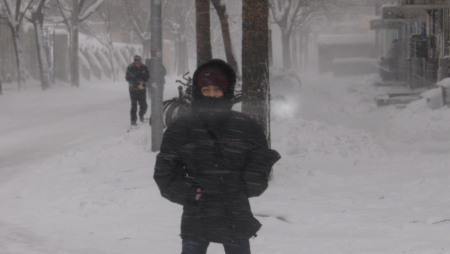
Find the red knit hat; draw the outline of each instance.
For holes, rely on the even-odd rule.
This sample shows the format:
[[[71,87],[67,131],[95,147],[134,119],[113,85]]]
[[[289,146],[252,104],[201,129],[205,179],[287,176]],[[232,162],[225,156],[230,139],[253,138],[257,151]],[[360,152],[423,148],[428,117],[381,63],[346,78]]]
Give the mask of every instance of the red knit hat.
[[[219,68],[212,66],[203,69],[197,74],[196,83],[197,87],[200,89],[205,86],[211,85],[216,86],[223,92],[225,93],[228,89],[229,85],[228,77],[227,77],[226,73]]]

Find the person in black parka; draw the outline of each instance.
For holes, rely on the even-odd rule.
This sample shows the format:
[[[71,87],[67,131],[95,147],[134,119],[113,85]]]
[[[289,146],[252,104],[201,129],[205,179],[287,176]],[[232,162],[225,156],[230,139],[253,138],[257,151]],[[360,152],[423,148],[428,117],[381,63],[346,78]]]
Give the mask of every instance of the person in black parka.
[[[268,186],[269,176],[273,165],[280,157],[276,151],[269,149],[266,137],[261,127],[247,115],[231,110],[236,80],[235,72],[228,64],[219,59],[213,59],[198,67],[193,76],[193,96],[190,113],[177,118],[165,131],[160,151],[157,157],[154,174],[154,178],[163,197],[184,207],[181,223],[182,254],[205,254],[210,242],[222,243],[227,254],[250,254],[249,240],[262,226],[253,216],[248,199],[260,195]]]
[[[131,102],[130,119],[131,117],[131,125],[136,125],[137,119],[137,106],[139,103],[139,118],[142,123],[144,120],[144,116],[147,110],[148,106],[146,100],[146,89],[145,84],[149,79],[149,71],[146,65],[143,64],[140,56],[135,54],[134,58],[134,62],[130,64],[127,68],[125,77],[129,84],[129,90]]]

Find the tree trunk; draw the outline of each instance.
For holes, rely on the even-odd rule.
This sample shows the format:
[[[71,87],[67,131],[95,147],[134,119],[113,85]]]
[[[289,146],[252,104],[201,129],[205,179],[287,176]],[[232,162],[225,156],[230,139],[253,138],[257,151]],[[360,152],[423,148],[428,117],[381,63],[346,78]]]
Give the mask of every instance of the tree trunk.
[[[50,85],[50,81],[49,64],[43,40],[43,17],[42,13],[34,13],[33,18],[33,23],[35,30],[36,42],[38,58],[40,71],[41,86],[43,90],[49,89]]]
[[[182,75],[186,73],[188,69],[188,60],[187,43],[185,37],[183,33],[180,33],[176,35],[175,46],[177,60],[176,63],[176,71],[177,75]]]
[[[116,72],[117,70],[115,62],[114,52],[114,48],[111,40],[110,42],[109,40],[109,44],[107,48],[108,48],[108,52],[110,60],[110,67],[112,71],[113,77],[113,81],[117,81],[117,74]]]
[[[268,28],[268,0],[243,0],[242,21],[243,27],[242,50],[242,78],[243,82],[242,95],[243,99],[242,104],[242,111],[252,117],[262,126],[269,141],[270,141],[270,102],[269,98],[270,94],[269,75],[268,37],[269,33]]]
[[[226,8],[224,4],[221,4],[221,0],[210,0],[213,5],[219,17],[220,23],[221,25],[222,35],[224,43],[225,52],[227,61],[235,71],[238,79],[241,79],[241,77],[237,62],[234,56],[229,26],[228,20],[228,16],[226,12]]]
[[[198,66],[207,61],[212,59],[211,38],[210,33],[210,0],[196,0],[196,22],[197,56],[197,66]]]
[[[21,10],[22,0],[16,0],[15,6],[15,10],[12,10],[12,6],[7,5],[6,1],[4,1],[6,6],[2,6],[2,8],[6,7],[8,9],[7,20],[12,33],[15,52],[16,59],[17,75],[18,89],[21,90],[22,88],[22,80],[23,82],[25,77],[22,63],[23,59],[22,44],[21,46],[20,35],[19,37],[21,25],[23,18],[29,7],[32,2],[29,2],[28,6],[25,9]]]
[[[14,42],[15,53],[16,59],[17,75],[18,89],[21,90],[22,88],[22,82],[24,77],[24,73],[22,65],[22,57],[23,55],[22,50],[22,46],[20,42],[19,34],[19,30],[17,28],[10,24]]]
[[[143,53],[142,58],[144,59],[149,58],[151,57],[150,50],[150,46],[151,42],[150,44],[151,39],[149,38],[147,39],[142,39]]]
[[[308,51],[309,43],[309,31],[306,30],[302,32],[301,41],[301,53],[300,51],[301,57],[301,70],[304,71],[308,71],[306,68],[308,67],[307,62],[308,57],[309,59],[309,49]]]
[[[270,27],[269,26],[268,38],[269,42],[268,40],[269,62],[269,67],[272,66],[273,66],[273,48],[272,31]]]
[[[290,54],[292,56],[291,59],[291,66],[294,70],[298,70],[299,68],[298,60],[300,53],[299,55],[299,50],[298,48],[299,42],[297,33],[294,29],[290,37],[291,44],[292,46]]]
[[[111,70],[112,70],[113,77],[113,81],[117,81],[117,75],[116,60],[114,54],[114,47],[112,35],[111,26],[112,21],[111,20],[111,12],[110,5],[107,5],[105,18],[106,30],[106,40],[110,63]]]
[[[290,42],[291,38],[290,33],[284,32],[282,32],[282,43],[283,61],[283,67],[286,69],[290,69],[292,65],[291,64],[291,57]]]
[[[73,5],[72,8],[72,29],[71,44],[71,85],[74,86],[79,87],[79,69],[78,48],[79,50],[78,41],[78,32],[79,30],[78,25],[79,7],[78,0],[72,0]]]

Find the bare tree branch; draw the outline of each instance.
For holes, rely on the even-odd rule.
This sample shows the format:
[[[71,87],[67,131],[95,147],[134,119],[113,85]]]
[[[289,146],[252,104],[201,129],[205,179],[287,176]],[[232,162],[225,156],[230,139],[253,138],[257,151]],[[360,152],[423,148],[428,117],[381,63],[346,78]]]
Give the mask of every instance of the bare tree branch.
[[[10,16],[12,16],[12,11],[10,5],[9,7],[9,2],[6,1],[8,0],[4,0],[4,1],[6,8],[6,10],[9,12],[7,14]]]
[[[31,0],[23,11],[20,15],[19,24],[22,22],[26,14],[34,0]],[[16,9],[18,5],[19,9],[19,13],[20,12],[20,8],[19,4],[21,1],[22,0],[18,0],[18,3],[16,7]]]

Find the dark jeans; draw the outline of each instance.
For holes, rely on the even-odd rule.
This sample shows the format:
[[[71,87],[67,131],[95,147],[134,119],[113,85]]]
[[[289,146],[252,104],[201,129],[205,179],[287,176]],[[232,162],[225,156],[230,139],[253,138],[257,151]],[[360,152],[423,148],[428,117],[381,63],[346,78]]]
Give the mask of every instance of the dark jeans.
[[[180,254],[206,254],[207,249],[209,245],[209,242],[196,240],[191,240],[183,239],[182,246],[182,253]],[[250,246],[248,241],[245,242],[237,244],[223,244],[225,251],[226,254],[250,254]]]
[[[145,89],[143,90],[137,90],[139,91],[133,90],[129,90],[130,94],[131,104],[131,108],[130,113],[132,123],[137,121],[137,105],[139,102],[139,116],[142,117],[144,116],[148,108],[146,100],[146,91]]]

